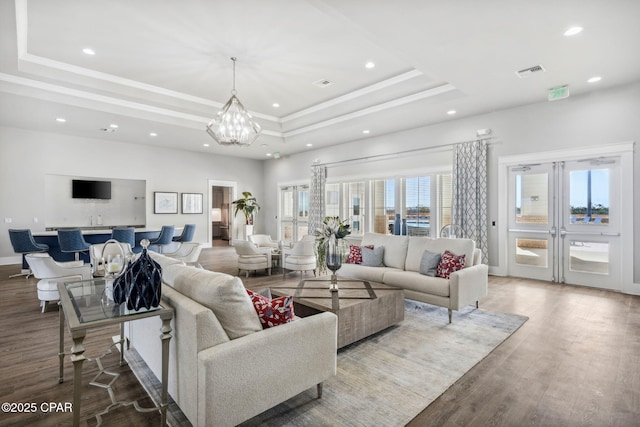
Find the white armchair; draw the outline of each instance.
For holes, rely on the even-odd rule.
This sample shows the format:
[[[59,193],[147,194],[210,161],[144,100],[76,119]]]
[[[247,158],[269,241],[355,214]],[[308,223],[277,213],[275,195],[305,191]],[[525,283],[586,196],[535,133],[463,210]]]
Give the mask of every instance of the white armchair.
[[[268,247],[274,249],[278,249],[279,247],[278,242],[273,241],[270,236],[271,235],[265,234],[255,234],[253,235],[249,235],[249,240],[257,247]]]
[[[291,249],[283,248],[282,253],[282,258],[283,278],[286,274],[287,270],[302,271],[312,270],[315,277],[316,271],[317,262],[314,245],[315,245],[315,236],[311,235],[304,235],[299,242],[296,242]]]
[[[271,275],[272,259],[272,248],[256,248],[252,242],[241,240],[234,240],[233,245],[238,256],[238,275],[242,269],[246,271],[246,277],[248,277],[250,271],[256,271],[263,268],[267,270],[269,275]]]
[[[202,268],[198,261],[202,248],[202,244],[195,242],[183,242],[178,248],[175,252],[168,253],[164,253],[165,256],[180,260],[184,262],[185,264],[194,266],[200,268]]]
[[[46,309],[49,301],[59,300],[58,283],[63,282],[86,280],[91,279],[91,268],[89,264],[84,264],[83,261],[57,262],[48,253],[35,253],[25,255],[25,258],[34,276],[40,280],[37,285],[37,291],[43,314]]]
[[[135,258],[136,255],[133,252],[130,243],[120,242],[111,238],[104,243],[91,245],[89,250],[90,258],[94,276],[105,276],[105,267],[104,263],[108,261],[109,257],[113,258],[119,255],[123,258],[120,264],[122,270],[126,266],[126,262]]]

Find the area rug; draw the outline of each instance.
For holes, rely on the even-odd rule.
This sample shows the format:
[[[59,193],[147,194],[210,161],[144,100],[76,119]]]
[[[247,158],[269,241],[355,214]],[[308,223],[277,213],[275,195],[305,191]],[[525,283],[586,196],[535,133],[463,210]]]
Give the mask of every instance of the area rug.
[[[315,387],[245,422],[243,426],[403,426],[411,420],[521,326],[529,318],[517,315],[491,312],[469,307],[453,314],[453,323],[448,324],[447,309],[405,300],[405,320],[399,324],[368,338],[347,346],[338,352],[337,375],[325,382],[322,400],[317,398]]]

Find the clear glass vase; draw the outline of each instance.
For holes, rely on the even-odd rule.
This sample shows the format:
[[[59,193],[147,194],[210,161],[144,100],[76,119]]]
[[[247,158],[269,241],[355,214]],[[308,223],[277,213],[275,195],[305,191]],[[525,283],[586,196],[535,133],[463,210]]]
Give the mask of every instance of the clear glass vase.
[[[336,236],[331,236],[327,244],[326,251],[326,265],[328,269],[332,271],[331,280],[331,291],[338,291],[337,277],[336,272],[341,268],[342,262],[342,246],[335,237]]]

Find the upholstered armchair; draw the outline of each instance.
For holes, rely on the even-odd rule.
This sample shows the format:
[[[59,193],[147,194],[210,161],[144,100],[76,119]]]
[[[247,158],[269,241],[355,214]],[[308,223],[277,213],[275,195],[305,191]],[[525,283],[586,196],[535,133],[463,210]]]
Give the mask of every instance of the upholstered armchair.
[[[63,282],[86,280],[91,279],[91,266],[82,261],[56,262],[50,255],[43,253],[32,253],[24,256],[34,276],[40,280],[37,285],[37,289],[38,297],[41,302],[42,312],[46,310],[49,301],[59,300],[58,283]]]
[[[312,270],[315,277],[316,273],[317,260],[315,253],[315,236],[311,235],[304,235],[302,239],[294,244],[292,248],[283,248],[282,253],[282,258],[283,278],[286,274],[287,270],[302,271],[307,271]]]
[[[46,252],[49,250],[49,245],[37,243],[33,237],[30,229],[10,229],[8,230],[11,243],[15,252],[23,255],[31,253]],[[9,278],[25,275],[27,279],[32,273],[27,267],[26,262],[23,257],[22,265],[23,269],[19,274],[10,275]]]
[[[106,242],[98,244],[92,244],[90,247],[89,253],[94,276],[105,276],[105,264],[111,256],[112,259],[118,255],[122,256],[122,267],[126,267],[126,262],[135,258],[135,255],[130,244],[124,242],[120,242],[114,239],[111,239]]]
[[[266,234],[255,234],[249,236],[249,240],[257,247],[268,247],[274,249],[279,249],[279,244],[271,239],[270,235]]]
[[[199,257],[202,249],[202,244],[197,242],[187,242],[181,244],[175,252],[168,253],[164,253],[165,256],[181,260],[186,264],[201,268],[201,266],[198,262]]]
[[[238,256],[238,276],[241,270],[246,270],[246,277],[248,277],[250,271],[256,271],[263,268],[267,270],[269,275],[271,275],[272,259],[272,248],[256,248],[252,242],[241,240],[234,240],[233,245]]]

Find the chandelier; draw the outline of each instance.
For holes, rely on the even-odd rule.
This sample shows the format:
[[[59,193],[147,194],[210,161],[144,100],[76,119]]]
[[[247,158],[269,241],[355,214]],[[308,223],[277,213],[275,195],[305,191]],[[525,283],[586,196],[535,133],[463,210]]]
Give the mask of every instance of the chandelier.
[[[237,92],[235,88],[235,67],[237,58],[232,57],[233,65],[233,88],[231,92],[232,96],[219,112],[216,117],[209,122],[206,130],[209,135],[221,145],[229,146],[227,145],[249,146],[260,136],[261,128],[253,119],[250,113],[244,107],[240,101],[236,96]]]

